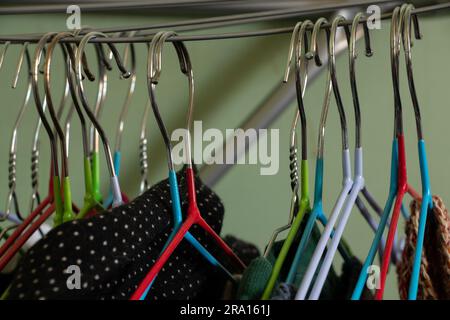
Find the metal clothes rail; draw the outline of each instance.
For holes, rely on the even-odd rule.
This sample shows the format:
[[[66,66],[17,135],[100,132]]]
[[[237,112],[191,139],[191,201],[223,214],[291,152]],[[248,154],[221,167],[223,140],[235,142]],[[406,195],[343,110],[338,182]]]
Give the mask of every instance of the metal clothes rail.
[[[320,13],[322,9],[313,10],[306,12],[301,10],[290,9],[286,10],[282,10],[251,14],[236,15],[228,17],[212,18],[200,19],[176,23],[171,23],[142,27],[133,27],[118,29],[97,29],[100,31],[108,33],[135,30],[145,30],[169,28],[174,28],[182,26],[196,26],[203,25],[202,29],[228,26],[230,22],[247,23],[289,18],[308,13],[311,14]],[[240,32],[217,34],[187,35],[182,35],[169,38],[167,41],[199,41],[250,37],[275,35],[279,34],[290,33],[293,31],[293,27],[288,27],[284,28],[280,28],[255,31]],[[94,38],[89,42],[96,43],[145,43],[150,42],[154,32],[149,34],[140,33],[132,37],[117,37],[113,36],[105,38]],[[24,36],[14,35],[12,36],[0,36],[0,43],[10,42],[11,43],[37,43],[42,36],[38,35]],[[438,4],[420,7],[413,10],[413,14],[424,14],[439,11],[450,8],[450,2]],[[64,38],[61,42],[77,43],[82,40],[82,36]],[[336,10],[349,8],[348,5],[343,7],[336,6],[327,9],[328,13],[332,9]],[[384,20],[391,18],[392,13],[385,13],[380,18]],[[341,23],[340,26],[348,25],[352,24],[352,20],[348,20]],[[330,24],[324,24],[322,28],[329,28]],[[399,2],[386,1],[386,3],[394,4]],[[361,23],[365,23],[367,19],[361,19]]]

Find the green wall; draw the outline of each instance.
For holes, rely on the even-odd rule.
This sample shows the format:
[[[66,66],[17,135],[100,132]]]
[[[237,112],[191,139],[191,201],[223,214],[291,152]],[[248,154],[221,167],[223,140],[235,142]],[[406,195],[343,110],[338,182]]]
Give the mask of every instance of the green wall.
[[[264,37],[186,43],[191,55],[196,82],[196,100],[195,119],[203,120],[203,128],[236,128],[267,96],[282,79],[289,44],[290,34]],[[223,200],[227,211],[222,234],[233,234],[257,244],[262,249],[269,239],[273,230],[287,221],[290,197],[288,148],[290,127],[296,104],[292,105],[271,127],[280,129],[280,172],[274,176],[260,176],[258,165],[240,165],[233,168],[214,188]],[[446,127],[450,113],[448,109],[449,93],[447,79],[450,69],[446,59],[450,53],[450,43],[447,36],[450,20],[447,16],[420,19],[424,40],[414,42],[413,54],[417,90],[421,105],[433,193],[448,199],[447,181],[450,181],[450,171],[446,169],[450,161]],[[362,53],[362,42],[358,47],[361,51],[357,64],[357,76],[362,110],[365,175],[368,188],[382,206],[388,191],[390,151],[393,128],[393,100],[389,56],[389,23],[382,23],[382,29],[371,32],[374,57],[366,58]],[[0,120],[0,182],[0,204],[2,209],[7,192],[8,148],[12,127],[25,92],[26,82],[23,72],[16,90],[10,88],[20,47],[16,45],[9,48],[0,75],[0,94],[2,101]],[[138,44],[138,83],[125,128],[122,152],[123,158],[121,185],[127,194],[136,195],[139,181],[138,144],[140,122],[147,99],[145,74],[146,70],[146,50],[144,44]],[[163,75],[158,90],[158,97],[167,128],[178,128],[184,126],[187,89],[185,78],[180,74],[173,49],[168,47],[164,53]],[[337,109],[333,99],[326,129],[324,199],[324,207],[327,212],[331,209],[341,187],[341,141]],[[18,193],[23,211],[27,211],[30,192],[30,155],[32,135],[37,117],[34,105],[30,104],[19,132],[18,173]],[[65,15],[1,16],[0,25],[3,34],[40,32],[65,29]],[[420,179],[414,118],[402,60],[401,71],[409,182],[420,191]],[[305,95],[308,123],[309,156],[312,182],[314,175],[314,161],[316,153],[317,129],[325,86],[325,78],[323,73],[308,88]],[[117,68],[109,73],[107,98],[101,120],[113,146],[118,117],[127,89],[126,80],[120,80]],[[93,27],[148,24],[192,17],[154,18],[142,15],[86,15],[82,16],[82,23]],[[365,257],[373,237],[372,232],[357,210],[354,210],[344,235],[352,245],[352,249],[361,259]],[[70,149],[70,169],[74,199],[79,204],[83,194],[81,144],[79,123],[74,116]],[[165,155],[162,140],[152,115],[149,121],[150,132],[149,137],[150,180],[153,184],[166,176]],[[348,77],[348,58],[346,54],[337,60],[339,81],[349,125],[351,147],[354,143],[353,109]],[[41,194],[46,195],[49,150],[46,136],[42,131],[41,168],[40,172]],[[61,58],[58,51],[53,69],[55,100],[61,96],[63,80]],[[392,267],[387,286],[386,298],[398,298],[395,271]],[[293,20],[276,23],[262,23],[243,27],[248,30],[294,25]],[[102,166],[103,192],[108,189],[106,166]],[[95,96],[95,84],[88,84],[92,104]],[[213,31],[220,32],[240,30],[237,26]],[[95,71],[96,63],[90,50],[88,56]],[[340,270],[340,262],[337,258],[336,267]]]

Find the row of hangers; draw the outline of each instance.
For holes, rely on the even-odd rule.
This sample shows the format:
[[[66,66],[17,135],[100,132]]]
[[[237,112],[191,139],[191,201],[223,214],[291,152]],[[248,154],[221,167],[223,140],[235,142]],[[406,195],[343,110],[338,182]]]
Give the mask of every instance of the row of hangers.
[[[404,194],[409,193],[413,198],[422,200],[418,242],[410,288],[409,299],[416,299],[420,266],[420,261],[427,211],[432,205],[424,141],[422,137],[420,110],[414,86],[411,57],[411,23],[414,23],[415,36],[419,40],[420,34],[417,16],[412,13],[413,5],[405,5],[393,11],[391,25],[391,60],[395,108],[395,125],[391,161],[391,178],[388,199],[383,209],[374,199],[364,182],[360,108],[357,90],[355,69],[356,53],[355,47],[357,27],[363,23],[367,57],[372,55],[369,31],[362,13],[355,15],[351,27],[343,26],[349,44],[350,80],[356,122],[355,167],[352,175],[346,116],[340,93],[336,74],[335,41],[337,30],[345,20],[342,16],[335,17],[330,26],[326,18],[320,18],[314,23],[309,20],[297,23],[292,34],[285,77],[286,82],[294,59],[298,108],[291,128],[290,159],[292,196],[288,224],[275,230],[266,250],[267,254],[280,233],[285,230],[289,231],[276,262],[262,299],[269,299],[304,217],[308,219],[286,281],[291,283],[316,221],[325,227],[296,296],[297,299],[318,299],[337,250],[347,260],[351,255],[350,248],[342,235],[355,204],[376,234],[351,299],[359,299],[367,276],[365,270],[372,264],[377,251],[382,252],[381,288],[377,291],[376,298],[382,299],[389,262],[398,260],[399,244],[395,236],[401,211],[407,219],[407,214],[402,205]],[[96,77],[91,71],[84,51],[90,40],[109,37],[105,33],[89,30],[80,30],[73,32],[47,33],[38,41],[32,59],[27,42],[23,44],[15,77],[16,84],[24,59],[28,67],[28,82],[27,93],[15,124],[11,141],[8,205],[1,219],[15,219],[10,213],[14,203],[18,220],[1,235],[14,230],[0,247],[0,272],[6,266],[27,241],[52,214],[55,227],[65,222],[86,217],[112,207],[120,206],[128,199],[121,191],[119,181],[121,158],[121,140],[124,122],[136,82],[136,63],[134,43],[128,44],[122,58],[114,44],[108,41],[109,56],[101,43],[94,43],[98,62],[98,93],[95,105],[91,108],[82,81],[94,81]],[[147,179],[147,118],[152,108],[166,148],[174,227],[158,259],[131,297],[132,300],[144,299],[149,293],[153,282],[180,242],[185,238],[214,266],[222,270],[231,279],[233,274],[189,233],[193,225],[198,225],[213,238],[239,272],[246,266],[204,220],[196,204],[196,190],[191,159],[191,143],[189,133],[192,125],[194,106],[194,76],[188,51],[182,41],[173,41],[177,34],[171,31],[160,31],[148,39],[147,82],[149,100],[144,111],[139,142],[141,170],[140,193],[144,192],[149,186]],[[168,131],[160,114],[156,96],[156,88],[162,72],[162,53],[164,45],[170,38],[178,57],[181,72],[187,77],[189,92],[187,118],[186,156],[189,209],[183,222],[177,178],[172,159],[172,149]],[[328,41],[328,61],[327,84],[320,123],[315,176],[314,202],[310,204],[307,147],[306,114],[303,99],[306,89],[309,61],[313,59],[317,66],[322,65],[317,42],[321,30],[325,30]],[[342,189],[328,218],[322,207],[324,147],[326,121],[332,90],[339,110],[342,139],[342,162],[343,174]],[[36,126],[32,160],[32,180],[33,192],[30,213],[25,219],[20,213],[15,188],[17,133],[20,122],[31,97],[32,92],[40,120]],[[406,161],[403,132],[401,99],[399,92],[399,57],[402,42],[404,48],[409,86],[417,123],[422,190],[421,196],[408,185],[406,174]],[[114,153],[99,121],[100,113],[106,92],[107,71],[112,69],[110,60],[113,56],[123,78],[129,79],[129,91],[122,108],[117,129]],[[71,123],[74,111],[81,125],[83,149],[85,194],[82,206],[78,208],[72,201],[68,157],[68,141]],[[41,124],[45,130],[50,141],[51,163],[48,195],[42,200],[39,193],[37,176],[39,152],[38,143]],[[65,93],[57,111],[51,95],[51,66],[54,49],[59,45],[62,50],[65,63]],[[110,193],[104,201],[100,192],[99,166],[99,138],[102,142],[110,179]],[[301,132],[301,161],[298,169],[296,129],[300,120]],[[362,197],[380,217],[378,225],[363,203]],[[69,100],[71,107],[63,125],[61,120],[62,110]],[[81,40],[76,46],[62,40],[81,35]],[[44,97],[39,92],[39,83],[43,63]],[[130,54],[131,70],[127,69],[123,62]],[[385,228],[389,227],[387,239],[382,239]],[[6,51],[6,46],[0,58],[0,67]],[[311,29],[311,44],[308,43],[308,33]],[[48,108],[50,119],[45,115]],[[92,125],[88,131],[88,120]],[[313,284],[314,274],[318,274]]]
[[[55,227],[65,222],[86,217],[95,212],[99,213],[111,207],[117,207],[123,204],[125,196],[121,194],[118,176],[120,169],[120,148],[124,122],[130,99],[135,87],[135,71],[136,67],[134,45],[130,44],[127,48],[131,53],[131,72],[127,70],[114,44],[108,43],[109,50],[114,57],[123,78],[130,78],[128,95],[122,109],[116,136],[116,147],[113,155],[107,137],[98,119],[106,88],[106,69],[112,69],[101,43],[95,45],[99,67],[99,79],[97,103],[92,110],[87,99],[83,85],[84,78],[93,81],[95,77],[90,70],[84,51],[88,42],[95,38],[107,36],[102,33],[90,30],[86,33],[75,49],[71,44],[60,42],[65,38],[80,34],[81,31],[74,32],[48,33],[41,38],[36,46],[33,60],[30,56],[27,42],[23,47],[17,73],[19,73],[24,56],[27,62],[29,71],[28,77],[29,83],[25,101],[19,113],[19,118],[14,128],[10,159],[15,159],[10,164],[10,188],[7,207],[2,219],[10,218],[12,200],[17,203],[17,196],[15,192],[16,138],[18,128],[32,91],[40,120],[36,132],[37,136],[42,122],[50,142],[51,158],[51,175],[47,197],[41,200],[37,189],[38,185],[35,180],[31,213],[6,231],[14,230],[0,248],[0,270],[3,270],[34,232],[52,215]],[[148,82],[149,102],[146,107],[141,125],[140,148],[141,174],[141,193],[148,187],[147,177],[146,146],[147,117],[151,105],[167,149],[169,172],[168,172],[171,194],[174,223],[174,228],[160,257],[131,299],[145,299],[154,279],[181,240],[185,238],[213,265],[221,268],[232,279],[232,274],[195,239],[189,231],[194,224],[198,225],[210,234],[235,264],[238,270],[242,270],[245,266],[222,239],[206,222],[201,215],[196,202],[196,192],[192,162],[187,162],[186,178],[188,182],[189,208],[186,221],[182,220],[181,206],[176,173],[172,160],[170,139],[167,130],[159,112],[155,94],[156,85],[160,76],[163,45],[169,37],[177,34],[173,32],[159,32],[152,38],[148,48]],[[71,112],[67,116],[64,131],[60,121],[62,107],[56,110],[50,93],[52,54],[59,43],[65,60],[66,87],[64,101],[70,92],[73,105],[81,125],[84,161],[85,193],[83,206],[79,208],[72,202],[70,177],[68,162],[68,136]],[[194,79],[189,54],[183,42],[173,42],[179,59],[182,73],[186,75],[189,81],[188,131],[190,130],[193,118]],[[102,142],[110,178],[110,194],[103,202],[99,189],[99,156],[95,134],[98,134]],[[42,55],[45,55],[43,72],[45,97],[41,98],[38,85]],[[85,114],[91,122],[95,130],[94,134],[89,137]],[[33,157],[38,158],[37,143],[36,142]],[[45,116],[46,108],[50,114],[50,120]],[[190,154],[190,138],[187,145]],[[38,165],[34,161],[33,165],[36,170]],[[32,173],[37,178],[37,172]]]
[[[383,296],[389,264],[398,260],[398,253],[401,249],[396,237],[397,227],[401,211],[407,220],[408,214],[402,204],[406,192],[413,198],[421,201],[419,229],[408,298],[415,301],[417,295],[421,258],[427,213],[433,206],[431,195],[425,145],[422,133],[420,109],[414,83],[413,70],[411,58],[411,27],[413,23],[416,40],[421,38],[417,16],[412,13],[413,5],[405,4],[394,9],[392,16],[390,40],[392,74],[394,94],[394,135],[391,154],[391,172],[388,198],[383,209],[378,205],[369,191],[364,178],[360,107],[355,70],[356,54],[355,45],[358,25],[366,17],[361,13],[356,14],[350,27],[344,26],[349,52],[349,72],[355,119],[356,136],[354,155],[354,172],[352,177],[346,116],[337,81],[335,43],[338,26],[346,19],[339,15],[333,18],[330,29],[325,29],[328,42],[328,68],[325,94],[319,128],[318,151],[316,161],[314,199],[312,206],[309,201],[306,116],[303,98],[306,87],[308,61],[314,59],[316,65],[321,66],[322,62],[318,52],[317,39],[322,26],[329,23],[325,18],[320,18],[314,23],[308,20],[298,23],[293,31],[284,81],[286,82],[294,54],[298,111],[296,113],[291,130],[290,160],[292,196],[290,214],[288,224],[275,230],[266,251],[266,256],[277,237],[284,229],[289,231],[274,265],[272,272],[261,299],[269,299],[278,280],[292,284],[316,221],[322,224],[324,228],[307,268],[295,297],[299,300],[309,299],[314,301],[319,298],[337,250],[346,261],[351,254],[346,241],[342,237],[353,208],[356,206],[376,234],[365,260],[352,296],[353,301],[360,299],[368,276],[367,271],[379,249],[381,260],[381,272],[380,287],[376,292],[375,299],[380,300]],[[323,181],[324,143],[326,122],[332,90],[336,101],[340,118],[342,142],[342,167],[343,177],[341,190],[328,218],[323,209]],[[422,183],[422,196],[408,184],[406,170],[406,159],[402,115],[402,103],[399,91],[399,60],[401,43],[404,49],[408,83],[416,120],[420,168]],[[279,279],[280,272],[307,213],[308,217],[286,279]],[[301,136],[300,187],[298,170],[295,131],[299,117],[301,125]],[[366,57],[372,56],[369,31],[367,24],[363,23]],[[377,225],[360,198],[363,197],[381,218]],[[307,30],[312,29],[310,49],[308,47]],[[382,239],[387,226],[389,231],[386,240]],[[296,194],[300,188],[300,195]]]

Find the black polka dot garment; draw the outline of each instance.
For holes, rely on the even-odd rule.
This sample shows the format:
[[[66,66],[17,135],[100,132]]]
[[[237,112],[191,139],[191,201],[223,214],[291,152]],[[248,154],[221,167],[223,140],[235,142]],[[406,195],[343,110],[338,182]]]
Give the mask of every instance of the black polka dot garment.
[[[71,221],[54,229],[30,249],[20,262],[9,290],[8,299],[128,299],[154,263],[159,255],[172,229],[173,218],[171,207],[170,191],[168,181],[164,180],[130,203],[100,214],[88,219]],[[147,297],[152,300],[175,299],[194,299],[200,296],[208,296],[208,291],[212,285],[208,280],[217,279],[218,270],[210,265],[187,241],[183,240],[161,271]],[[217,195],[196,177],[197,195],[198,206],[203,216],[216,232],[220,233],[224,211],[223,205]],[[196,226],[190,231],[207,249],[221,261],[220,250],[203,230]],[[187,192],[184,174],[178,174],[183,213],[187,211]],[[80,267],[80,289],[74,288],[74,278],[68,278],[76,275],[77,270],[67,269]]]

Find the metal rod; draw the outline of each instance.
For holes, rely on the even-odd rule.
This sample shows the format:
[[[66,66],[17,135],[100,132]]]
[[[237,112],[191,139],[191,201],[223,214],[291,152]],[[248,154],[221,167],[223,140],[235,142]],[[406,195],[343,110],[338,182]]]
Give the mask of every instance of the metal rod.
[[[391,0],[384,0],[372,1],[366,0],[354,1],[354,3],[345,2],[345,4],[326,3],[318,4],[315,0],[308,3],[302,3],[299,8],[299,3],[293,0],[291,5],[280,5],[280,1],[270,6],[262,5],[263,1],[255,2],[251,0],[252,6],[244,6],[245,1],[214,1],[214,4],[209,1],[194,1],[182,3],[178,0],[174,1],[163,0],[158,3],[149,4],[148,2],[138,1],[115,2],[114,4],[105,4],[79,3],[77,4],[82,12],[101,12],[117,10],[135,10],[148,8],[156,10],[169,9],[171,13],[185,13],[188,9],[192,9],[198,12],[199,8],[203,7],[209,11],[217,11],[222,12],[226,9],[234,6],[235,10],[244,11],[254,11],[246,15],[253,15],[264,14],[264,12],[281,11],[290,11],[294,10],[298,11],[328,10],[333,11],[347,7],[371,4],[379,4],[393,1]],[[66,13],[67,7],[72,4],[68,2],[67,4],[57,4],[25,5],[5,5],[0,8],[0,14],[4,15],[13,14],[63,13]],[[122,31],[131,31],[129,30],[117,30],[113,32]],[[102,30],[104,33],[109,31]],[[289,8],[287,9],[279,9],[281,8]]]
[[[170,28],[173,31],[182,32],[180,31],[204,30],[210,28],[214,28],[230,26],[239,24],[240,25],[249,23],[262,22],[292,18],[298,18],[302,16],[323,15],[330,12],[330,5],[318,7],[316,4],[314,9],[307,9],[273,10],[269,12],[260,12],[248,14],[242,14],[228,15],[208,18],[192,19],[184,20],[173,22],[148,25],[119,27],[99,28],[95,30],[105,33],[120,33],[132,31],[138,31],[137,35],[152,35],[142,33],[139,31],[150,30],[161,30]],[[400,1],[384,0],[379,0],[376,4],[382,5],[384,9],[390,9],[401,2]],[[42,37],[42,33],[28,33],[17,35],[8,35],[12,37]],[[343,5],[342,8],[351,8],[364,5],[368,1]]]
[[[266,29],[266,30],[242,32],[215,34],[193,35],[181,35],[176,37],[172,37],[166,40],[168,41],[196,41],[213,40],[239,38],[247,37],[266,36],[288,33],[293,32],[293,27],[284,27],[286,28]],[[118,43],[148,43],[153,35],[152,33],[148,35],[141,35],[133,37],[112,37],[91,39],[91,43],[107,43],[111,42]],[[0,42],[21,43],[28,41],[29,42],[38,42],[40,38],[39,35],[27,36],[15,36],[0,36]],[[427,6],[413,10],[413,14],[420,14],[429,13],[450,8],[450,2]],[[75,37],[64,39],[60,42],[66,42],[77,43],[81,40],[82,36]],[[265,21],[274,15],[281,18],[285,18],[285,16],[280,13],[273,13],[267,17],[260,21]],[[382,20],[390,19],[393,13],[389,12],[380,16]],[[352,26],[352,20],[346,20],[339,24],[339,26]],[[172,27],[176,27],[177,24],[165,25],[166,28]],[[322,28],[329,28],[330,24],[324,24]],[[367,19],[361,19],[360,23],[365,23]],[[157,29],[163,28],[160,24]],[[147,27],[147,29],[155,28],[157,27]],[[213,27],[219,27],[217,24]],[[198,22],[194,24],[202,24]]]

